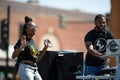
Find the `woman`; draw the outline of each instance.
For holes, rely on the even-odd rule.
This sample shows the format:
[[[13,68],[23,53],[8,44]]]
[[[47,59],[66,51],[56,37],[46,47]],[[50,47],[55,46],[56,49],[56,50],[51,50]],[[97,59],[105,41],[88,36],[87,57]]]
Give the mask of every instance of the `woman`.
[[[20,80],[19,77],[18,73],[19,65],[22,59],[22,54],[20,54],[17,58],[17,60],[15,66],[15,79],[13,80]],[[31,18],[27,16],[25,16],[25,24],[29,23],[27,22],[32,22],[32,18]],[[27,35],[24,33],[26,33],[24,28],[23,31],[22,35]],[[13,48],[15,49],[20,46],[18,45],[17,45]]]
[[[20,80],[42,80],[41,76],[39,74],[37,68],[38,70],[37,66],[37,62],[39,62],[42,58],[46,52],[48,47],[49,47],[48,44],[47,45],[44,40],[44,46],[44,47],[42,51],[41,52],[39,51],[37,46],[33,39],[33,37],[35,34],[37,26],[36,25],[33,21],[32,23],[32,19],[31,21],[27,21],[30,19],[27,19],[30,17],[28,17],[26,18],[25,19],[25,24],[23,29],[23,33],[21,37],[16,44],[14,48],[13,55],[12,53],[12,58],[15,58],[21,56],[21,58],[19,66],[19,72]],[[50,42],[49,39],[48,41]]]

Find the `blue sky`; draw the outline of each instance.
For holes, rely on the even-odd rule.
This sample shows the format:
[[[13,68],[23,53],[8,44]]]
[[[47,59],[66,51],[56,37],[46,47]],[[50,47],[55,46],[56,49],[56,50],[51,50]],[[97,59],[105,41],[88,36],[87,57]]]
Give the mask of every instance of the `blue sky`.
[[[110,0],[39,0],[39,4],[43,6],[46,6],[56,8],[66,9],[70,10],[74,10],[74,9],[82,11],[92,13],[96,13],[94,14],[99,13],[104,14],[109,13],[111,9],[111,5]],[[29,0],[15,0],[21,2],[25,2]]]

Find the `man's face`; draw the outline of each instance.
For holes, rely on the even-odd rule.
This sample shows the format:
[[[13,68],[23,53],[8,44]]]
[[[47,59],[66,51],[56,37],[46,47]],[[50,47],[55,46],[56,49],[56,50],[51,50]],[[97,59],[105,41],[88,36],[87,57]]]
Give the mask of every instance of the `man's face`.
[[[95,25],[97,30],[100,31],[104,30],[106,26],[106,18],[104,17],[100,17],[102,18],[98,18],[95,22]]]

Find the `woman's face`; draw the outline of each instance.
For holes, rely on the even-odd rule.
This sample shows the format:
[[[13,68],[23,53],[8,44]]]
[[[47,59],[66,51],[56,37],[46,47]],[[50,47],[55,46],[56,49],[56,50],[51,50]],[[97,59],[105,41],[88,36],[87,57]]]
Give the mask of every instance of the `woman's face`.
[[[35,23],[31,22],[29,22],[27,26],[26,31],[27,35],[31,35],[31,36],[35,35],[36,30],[37,26]]]
[[[99,18],[95,21],[96,29],[99,31],[101,31],[105,29],[106,25],[106,18],[105,17],[101,17]]]

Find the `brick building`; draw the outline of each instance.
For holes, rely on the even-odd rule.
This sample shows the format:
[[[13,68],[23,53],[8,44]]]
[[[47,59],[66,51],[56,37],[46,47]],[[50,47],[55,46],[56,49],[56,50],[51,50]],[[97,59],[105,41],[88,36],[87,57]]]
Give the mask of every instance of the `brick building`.
[[[37,30],[36,34],[34,37],[35,40],[38,45],[39,49],[41,50],[43,46],[43,44],[42,44],[44,39],[49,38],[53,44],[53,47],[50,49],[48,50],[55,50],[53,51],[62,50],[73,50],[80,51],[86,53],[86,50],[84,44],[84,37],[87,32],[94,27],[93,21],[96,14],[92,14],[83,12],[76,10],[66,10],[54,8],[47,7],[43,6],[33,3],[23,3],[15,2],[7,0],[0,0],[0,25],[3,20],[7,18],[7,10],[8,4],[10,7],[10,21],[9,40],[9,56],[11,56],[11,52],[13,51],[13,47],[20,36],[22,31],[22,28],[24,24],[24,18],[25,16],[29,16],[32,17],[34,22],[39,26]],[[111,5],[112,7],[110,16],[112,21],[110,22],[112,23],[110,28],[113,32],[115,34],[116,38],[120,38],[119,25],[119,11],[120,13],[119,4],[119,0],[116,1],[112,0],[111,1]],[[5,57],[5,52],[0,49],[0,54],[1,52],[0,58],[3,57]],[[111,65],[114,66],[115,66],[115,59],[112,59],[111,61]],[[0,27],[0,34],[1,32],[1,25]],[[1,34],[0,36],[0,41],[1,39]]]
[[[86,51],[83,40],[85,35],[88,31],[94,27],[93,22],[95,15],[96,14],[92,14],[78,11],[79,10],[64,10],[55,8],[51,8],[39,5],[37,5],[29,3],[22,3],[10,1],[3,0],[1,1],[0,2],[0,21],[1,21],[6,18],[7,18],[7,10],[8,4],[10,7],[10,22],[9,39],[9,51],[10,53],[13,49],[13,47],[20,36],[21,32],[22,32],[21,30],[24,24],[24,18],[25,16],[29,16],[32,17],[34,22],[39,26],[37,29],[36,36],[35,34],[34,38],[40,49],[41,50],[43,46],[43,40],[47,38],[50,39],[53,44],[53,47],[50,49],[47,50],[55,50],[53,51],[62,50],[74,50],[84,52]]]

